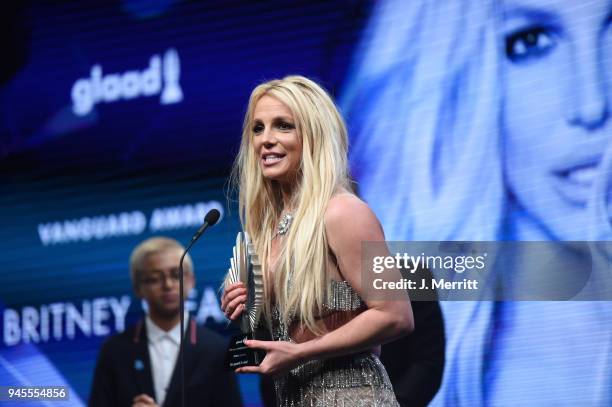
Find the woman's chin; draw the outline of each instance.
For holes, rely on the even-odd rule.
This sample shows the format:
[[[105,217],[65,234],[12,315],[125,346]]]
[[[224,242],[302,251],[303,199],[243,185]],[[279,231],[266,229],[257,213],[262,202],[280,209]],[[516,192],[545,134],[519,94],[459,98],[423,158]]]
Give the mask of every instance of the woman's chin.
[[[560,203],[554,206],[544,206],[534,210],[532,224],[540,225],[539,229],[544,229],[540,236],[535,236],[535,239],[530,236],[518,236],[519,239],[531,240],[548,240],[569,241],[576,241],[587,240],[589,235],[588,226],[590,223],[588,220],[589,215],[585,208],[577,207],[573,205],[564,205]]]

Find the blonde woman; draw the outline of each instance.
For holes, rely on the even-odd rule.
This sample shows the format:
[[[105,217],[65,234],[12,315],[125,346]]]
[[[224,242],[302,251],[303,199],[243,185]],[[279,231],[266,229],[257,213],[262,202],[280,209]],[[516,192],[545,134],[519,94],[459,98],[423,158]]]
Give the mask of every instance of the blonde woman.
[[[252,93],[245,119],[241,144],[234,170],[234,180],[239,190],[239,204],[243,228],[250,235],[263,262],[265,290],[265,313],[273,341],[248,341],[247,346],[265,350],[267,354],[260,366],[238,368],[237,372],[248,372],[274,375],[278,404],[282,406],[317,405],[339,405],[396,406],[397,402],[387,375],[376,354],[380,344],[406,334],[413,330],[413,317],[408,297],[393,301],[362,300],[361,267],[362,241],[383,241],[385,236],[379,222],[369,207],[350,192],[347,165],[347,134],[344,122],[330,96],[314,82],[299,75],[260,84]],[[226,286],[221,307],[230,319],[235,320],[244,309],[246,290],[241,284]]]

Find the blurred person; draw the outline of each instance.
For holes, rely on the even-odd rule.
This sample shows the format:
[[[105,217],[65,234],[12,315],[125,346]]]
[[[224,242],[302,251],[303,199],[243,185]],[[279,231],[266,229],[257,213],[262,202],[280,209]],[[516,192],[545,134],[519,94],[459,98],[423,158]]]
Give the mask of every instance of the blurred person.
[[[610,69],[612,65],[612,1],[591,0],[577,2],[569,0],[456,0],[441,2],[389,0],[377,3],[355,56],[355,63],[341,101],[353,135],[352,167],[363,197],[379,215],[390,240],[507,240],[558,241],[560,246],[571,240],[612,240],[610,185],[611,176]],[[566,302],[441,302],[448,340],[444,382],[434,405],[612,405],[612,359],[609,347],[612,342],[612,304],[602,301]],[[516,281],[530,281],[519,261],[509,275],[497,276],[512,295],[518,295]],[[609,262],[583,277],[588,280],[610,282]],[[562,261],[557,264],[559,279],[580,272]]]
[[[178,367],[180,333],[179,292],[179,260],[185,248],[174,239],[163,237],[153,237],[142,242],[133,251],[130,258],[130,274],[134,291],[137,297],[143,299],[147,305],[147,315],[133,327],[108,339],[102,347],[96,366],[89,403],[93,407],[110,407],[129,406],[136,407],[179,406],[181,385]],[[241,398],[234,374],[225,370],[224,359],[226,344],[223,338],[209,329],[195,324],[195,320],[186,315],[184,343],[185,406],[242,406]],[[187,253],[184,262],[184,293],[186,297],[195,284],[195,278],[192,260]]]
[[[415,324],[415,328],[411,335],[405,336],[397,340],[382,345],[380,358],[388,373],[393,386],[396,397],[401,407],[425,407],[430,403],[439,390],[442,380],[445,361],[445,340],[444,323],[440,306],[437,301],[411,301]]]

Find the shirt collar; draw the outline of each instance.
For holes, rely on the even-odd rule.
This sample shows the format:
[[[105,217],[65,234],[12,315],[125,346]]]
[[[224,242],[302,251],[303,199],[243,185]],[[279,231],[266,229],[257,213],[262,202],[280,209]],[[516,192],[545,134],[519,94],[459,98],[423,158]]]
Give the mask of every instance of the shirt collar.
[[[180,323],[179,323],[169,331],[165,331],[156,325],[151,319],[148,314],[145,319],[148,340],[155,343],[161,340],[165,337],[170,338],[176,345],[180,345]],[[189,324],[189,315],[187,311],[185,317],[184,331],[186,332]]]

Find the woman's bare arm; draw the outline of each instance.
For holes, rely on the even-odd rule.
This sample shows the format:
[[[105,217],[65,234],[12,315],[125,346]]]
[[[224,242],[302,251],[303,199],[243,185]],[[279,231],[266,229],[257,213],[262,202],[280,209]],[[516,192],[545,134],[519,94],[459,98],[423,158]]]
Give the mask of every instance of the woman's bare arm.
[[[365,299],[368,309],[337,329],[311,340],[301,343],[249,341],[248,346],[266,350],[268,354],[260,366],[239,368],[238,372],[253,372],[274,374],[290,368],[306,360],[327,358],[364,351],[409,333],[414,329],[414,321],[408,295],[404,294],[402,298],[386,301]],[[328,243],[337,260],[342,276],[360,296],[364,297],[361,278],[362,268],[362,241],[384,241],[384,235],[378,220],[367,205],[351,194],[342,194],[334,197],[328,205],[325,216],[325,224]],[[384,273],[394,274],[398,280],[399,270],[389,270]]]
[[[330,202],[325,217],[326,233],[330,247],[336,257],[342,276],[365,301],[368,308],[343,326],[310,341],[304,342],[300,350],[304,359],[332,357],[366,350],[409,333],[414,329],[414,321],[408,295],[404,296],[403,300],[395,299],[386,301],[370,300],[363,295],[364,289],[362,285],[362,242],[375,241],[384,241],[384,235],[379,222],[368,206],[352,194],[336,195]],[[387,276],[394,273],[400,274],[398,270],[386,270]]]

